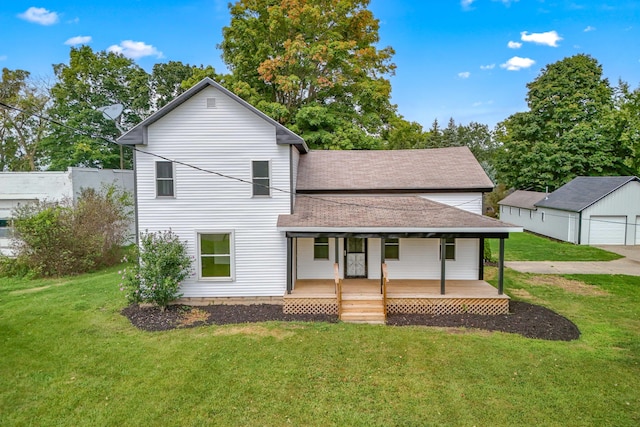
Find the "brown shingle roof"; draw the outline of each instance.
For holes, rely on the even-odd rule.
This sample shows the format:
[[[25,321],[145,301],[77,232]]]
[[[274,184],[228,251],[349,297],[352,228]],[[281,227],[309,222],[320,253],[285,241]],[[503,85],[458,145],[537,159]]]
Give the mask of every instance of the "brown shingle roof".
[[[513,226],[488,217],[476,214],[416,196],[322,196],[318,195],[310,196],[298,195],[296,199],[294,213],[290,215],[279,215],[278,227],[289,230],[317,229],[321,228],[329,230],[355,228],[376,231],[380,229],[409,229],[419,231],[430,231],[446,229],[471,232],[475,229],[491,229],[496,232],[516,231]]]
[[[502,205],[524,208],[534,210],[536,209],[535,204],[545,198],[546,193],[542,192],[528,191],[521,190],[517,190],[512,193],[500,201],[499,204]]]
[[[432,149],[355,151],[313,150],[300,157],[296,188],[298,192],[379,190],[377,191],[402,190],[418,191],[429,190],[489,190],[493,188],[493,184],[471,152],[467,147],[452,147]]]

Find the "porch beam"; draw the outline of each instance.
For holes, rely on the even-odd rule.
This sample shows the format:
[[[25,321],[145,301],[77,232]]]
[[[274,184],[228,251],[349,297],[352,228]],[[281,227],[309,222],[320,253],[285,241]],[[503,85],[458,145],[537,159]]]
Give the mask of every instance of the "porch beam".
[[[382,237],[389,238],[473,238],[508,238],[508,233],[445,233],[423,232],[407,232],[393,233],[387,232],[381,233],[377,233],[373,231],[369,233],[339,232],[312,232],[286,231],[286,237],[309,238],[325,237],[346,238],[352,237],[357,238],[378,238]]]
[[[498,294],[503,296],[504,280],[504,239],[500,239],[499,250],[498,276]]]
[[[292,238],[287,238],[287,294],[291,294],[293,287],[293,276],[292,278],[293,272],[293,245]]]
[[[441,295],[445,295],[445,288],[446,266],[446,238],[442,237],[440,240],[440,250],[441,266],[440,289]]]
[[[478,275],[478,280],[484,280],[484,256],[485,242],[484,238],[480,238],[479,241],[479,263],[478,268],[479,266]]]

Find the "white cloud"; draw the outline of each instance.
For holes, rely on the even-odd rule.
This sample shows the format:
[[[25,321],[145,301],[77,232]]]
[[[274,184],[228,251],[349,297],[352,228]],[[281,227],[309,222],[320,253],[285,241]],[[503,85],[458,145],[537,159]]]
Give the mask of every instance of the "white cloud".
[[[141,58],[147,56],[155,56],[158,58],[162,58],[163,56],[162,52],[158,51],[154,46],[141,42],[129,40],[124,40],[118,45],[113,45],[106,49],[109,52],[119,53],[128,58],[135,59]]]
[[[461,2],[460,2],[463,9],[469,9],[471,5],[472,5],[475,0],[461,0]]]
[[[508,43],[508,47],[512,49],[519,49],[521,46],[522,48],[522,43],[513,41],[509,41]]]
[[[481,65],[480,68],[482,70],[491,70],[495,68],[495,64],[489,64],[487,65]]]
[[[531,67],[536,62],[529,58],[523,58],[515,56],[511,58],[505,63],[500,65],[501,68],[504,68],[510,71],[518,71],[522,69]]]
[[[596,28],[592,26],[588,26],[582,31],[587,32],[595,31],[596,29]]]
[[[90,36],[77,36],[69,39],[64,42],[65,45],[68,45],[73,46],[87,44],[92,41],[92,37]]]
[[[558,47],[557,42],[564,39],[562,39],[555,30],[542,33],[533,33],[529,34],[525,31],[521,33],[521,40],[527,42],[533,42],[533,43],[545,45],[553,47]]]
[[[31,7],[24,12],[18,15],[18,17],[27,21],[38,24],[47,26],[48,25],[52,25],[57,23],[59,19],[59,15],[55,12],[51,12],[45,8]]]
[[[458,73],[458,77],[463,78],[461,79],[466,79],[470,77],[471,73],[467,71],[463,72]]]

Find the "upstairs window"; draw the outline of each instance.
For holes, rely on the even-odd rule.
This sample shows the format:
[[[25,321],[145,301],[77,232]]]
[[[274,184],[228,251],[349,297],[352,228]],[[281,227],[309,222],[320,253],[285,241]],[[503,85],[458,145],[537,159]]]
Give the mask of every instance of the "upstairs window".
[[[385,239],[384,243],[385,257],[384,255],[385,260],[399,260],[399,239],[395,238],[388,238],[390,239]]]
[[[174,171],[172,162],[164,161],[157,161],[156,164],[156,185],[157,197],[174,197],[175,194],[174,189]]]
[[[448,260],[455,260],[455,238],[446,238],[445,241],[445,259]],[[442,248],[440,245],[440,250],[439,254],[443,253],[442,252]],[[441,259],[441,256],[439,256],[439,259]]]
[[[252,161],[252,172],[253,192],[253,196],[270,196],[270,172],[269,161]]]
[[[329,237],[319,237],[314,239],[314,260],[329,260]]]

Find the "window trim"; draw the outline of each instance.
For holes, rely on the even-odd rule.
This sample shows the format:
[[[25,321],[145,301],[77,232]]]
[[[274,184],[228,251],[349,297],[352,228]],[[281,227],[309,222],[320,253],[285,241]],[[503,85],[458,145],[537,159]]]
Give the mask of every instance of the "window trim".
[[[251,190],[251,194],[253,198],[268,198],[272,197],[271,187],[272,179],[272,167],[270,159],[252,159],[250,165],[251,181],[252,185]],[[266,162],[268,169],[268,177],[254,177],[254,162]],[[255,179],[262,179],[262,180],[266,179],[268,180],[267,184],[268,194],[255,194],[253,185],[255,184]]]
[[[211,282],[235,282],[235,230],[196,230],[196,240],[197,274],[198,281]],[[211,235],[213,234],[228,234],[229,238],[230,276],[220,277],[208,277],[202,276],[202,265],[201,242],[200,235]]]
[[[455,261],[456,259],[456,251],[457,253],[456,247],[457,245],[456,240],[458,239],[452,238],[446,238],[445,241],[445,261]],[[447,254],[447,247],[453,247],[453,258],[451,258],[447,257],[446,252]],[[439,251],[438,252],[439,254],[438,259],[441,260],[442,247],[441,246],[441,241],[440,239],[438,247]]]
[[[167,199],[176,198],[176,170],[174,162],[162,160],[154,161],[155,185],[155,190],[156,198]],[[158,163],[167,163],[171,164],[171,170],[172,178],[158,178]],[[172,195],[158,195],[158,183],[160,180],[165,181],[171,181],[172,185]]]
[[[384,256],[385,262],[388,260],[395,261],[399,261],[400,259],[400,239],[398,238],[393,238],[391,239],[385,239],[384,242],[384,249],[385,251]],[[387,257],[386,251],[387,247],[388,246],[393,247],[393,246],[397,247],[398,256],[395,258]],[[391,242],[388,240],[395,240],[395,242]]]
[[[324,242],[320,243],[317,240],[323,237],[316,237],[318,238],[313,238],[313,260],[316,261],[326,261],[330,259],[330,240],[328,237],[324,237],[328,240],[325,244]],[[327,256],[325,257],[319,258],[321,257],[316,257],[316,247],[323,247],[326,246],[327,248]]]

